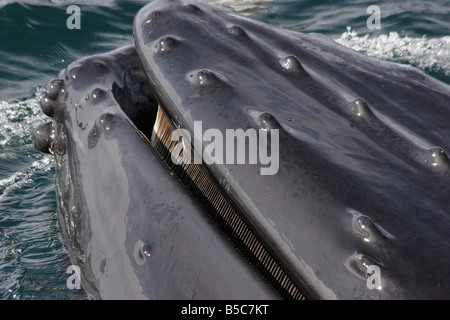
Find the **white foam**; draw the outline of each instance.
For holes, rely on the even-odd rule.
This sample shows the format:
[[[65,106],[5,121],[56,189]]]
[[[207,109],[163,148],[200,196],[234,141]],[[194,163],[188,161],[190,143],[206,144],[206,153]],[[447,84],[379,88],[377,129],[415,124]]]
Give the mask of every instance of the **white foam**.
[[[32,142],[32,133],[35,127],[40,123],[49,121],[47,117],[42,113],[39,103],[44,91],[44,88],[37,88],[33,97],[19,101],[18,100],[8,101],[0,101],[0,152],[4,152],[6,149],[21,146]]]
[[[396,32],[391,32],[388,34],[383,34],[371,38],[369,34],[360,37],[351,27],[347,27],[347,31],[342,34],[340,38],[335,39],[336,42],[357,51],[379,58],[392,61],[409,64],[425,71],[442,72],[446,76],[450,76],[450,36],[446,36],[438,38],[428,38],[424,36],[419,38],[407,36],[401,36]]]
[[[47,171],[51,170],[53,165],[51,156],[47,155],[43,155],[43,157],[33,162],[30,167],[22,171],[15,172],[10,176],[6,178],[0,180],[0,201],[9,193],[14,190],[22,188],[24,186],[33,182],[33,176],[38,172]]]
[[[19,101],[15,100],[11,101],[0,101],[0,161],[8,159],[8,160],[15,159],[15,153],[18,152],[17,148],[28,147],[32,142],[32,134],[36,126],[44,122],[49,121],[49,118],[44,115],[40,108],[39,102],[44,92],[44,88],[37,88],[33,97]],[[16,171],[7,177],[0,180],[0,200],[11,191],[21,187],[32,182],[32,178],[37,172],[50,170],[53,164],[51,156],[43,154],[29,166],[20,171]]]

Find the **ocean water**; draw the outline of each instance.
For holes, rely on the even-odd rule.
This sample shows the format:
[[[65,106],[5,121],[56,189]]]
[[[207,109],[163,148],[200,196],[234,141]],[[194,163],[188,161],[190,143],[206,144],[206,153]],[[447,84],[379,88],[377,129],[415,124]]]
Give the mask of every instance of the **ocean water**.
[[[71,62],[84,56],[104,52],[133,43],[132,26],[135,13],[149,1],[104,0],[80,0],[76,1],[52,0],[0,0],[0,299],[86,299],[83,294],[67,288],[65,271],[70,263],[59,236],[56,215],[56,197],[54,184],[55,166],[52,157],[38,152],[34,149],[31,135],[36,125],[48,121],[40,110],[38,102],[47,83]],[[325,34],[340,44],[379,58],[411,65],[450,85],[450,0],[430,1],[373,1],[293,0],[287,1],[253,0],[208,0],[217,3],[232,6],[237,11],[254,19],[296,31]],[[68,29],[66,23],[70,15],[65,11],[70,4],[79,5],[81,12],[81,29]],[[379,28],[370,29],[374,21],[366,9],[371,5],[376,5],[380,10]]]

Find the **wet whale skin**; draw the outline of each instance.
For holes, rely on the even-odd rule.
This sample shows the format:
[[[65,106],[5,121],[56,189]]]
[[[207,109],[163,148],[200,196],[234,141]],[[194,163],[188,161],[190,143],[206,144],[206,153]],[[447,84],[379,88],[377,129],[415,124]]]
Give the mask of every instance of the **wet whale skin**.
[[[251,268],[238,256],[161,164],[140,133],[150,129],[158,101],[178,126],[194,133],[194,121],[202,121],[203,129],[279,129],[279,171],[273,175],[260,175],[260,165],[240,164],[213,164],[208,167],[220,185],[252,227],[303,286],[309,297],[325,299],[415,299],[444,298],[449,296],[450,166],[446,151],[450,146],[450,87],[411,67],[377,60],[343,47],[320,35],[298,33],[269,26],[240,16],[226,8],[182,1],[153,1],[137,14],[134,24],[135,45],[74,62],[49,85],[42,109],[54,119],[41,136],[35,133],[35,140],[51,143],[57,162],[57,186],[62,230],[73,259],[82,266],[87,290],[99,297],[188,298],[272,298],[273,294]],[[381,280],[378,289],[368,286],[369,266],[378,266]],[[43,139],[49,130],[54,138]]]

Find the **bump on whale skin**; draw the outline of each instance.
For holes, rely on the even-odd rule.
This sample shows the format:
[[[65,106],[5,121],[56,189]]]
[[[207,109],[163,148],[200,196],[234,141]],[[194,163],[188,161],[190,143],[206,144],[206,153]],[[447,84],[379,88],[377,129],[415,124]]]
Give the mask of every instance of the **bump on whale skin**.
[[[208,167],[226,196],[232,200],[258,235],[294,277],[303,283],[311,299],[418,299],[447,298],[450,293],[450,244],[448,231],[450,227],[450,166],[446,151],[450,150],[450,87],[413,68],[371,58],[343,47],[320,35],[309,35],[276,28],[238,15],[229,8],[185,1],[157,0],[144,7],[134,20],[135,45],[76,61],[50,83],[41,103],[43,112],[53,118],[54,123],[35,134],[36,146],[54,153],[57,164],[57,195],[63,236],[74,263],[83,266],[84,287],[98,298],[273,298],[272,293],[227,245],[154,154],[143,137],[151,130],[158,102],[177,126],[187,130],[194,136],[193,121],[202,121],[203,129],[279,129],[279,171],[274,175],[260,176],[260,165],[213,164]],[[381,289],[370,289],[366,283],[370,263],[381,269]]]

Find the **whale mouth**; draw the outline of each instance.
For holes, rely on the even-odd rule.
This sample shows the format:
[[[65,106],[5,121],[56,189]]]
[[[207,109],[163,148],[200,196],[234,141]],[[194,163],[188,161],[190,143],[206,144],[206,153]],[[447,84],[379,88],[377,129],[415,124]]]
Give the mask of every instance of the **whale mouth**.
[[[252,229],[246,216],[227,195],[226,189],[218,182],[219,177],[210,171],[205,163],[194,163],[195,154],[203,153],[201,149],[197,150],[194,141],[190,142],[191,146],[183,149],[181,153],[175,151],[176,146],[184,143],[185,137],[180,137],[178,142],[172,135],[179,126],[173,118],[169,116],[165,107],[155,92],[159,91],[151,85],[154,81],[150,78],[144,86],[152,87],[143,90],[147,96],[144,100],[147,104],[140,106],[135,97],[140,94],[130,93],[130,87],[134,84],[129,80],[125,80],[123,89],[114,82],[111,90],[115,99],[141,135],[152,147],[174,177],[176,177],[190,195],[203,210],[206,215],[216,226],[250,265],[256,270],[279,295],[282,299],[293,300],[307,300],[306,289],[302,288],[302,279],[293,277],[293,271],[285,267],[275,252],[264,242],[264,236],[258,234]],[[190,153],[189,161],[182,161],[187,149]],[[207,81],[209,74],[203,75],[203,81]]]
[[[112,52],[108,58],[109,68],[121,70],[114,72],[121,75],[104,82],[104,88],[95,88],[86,97],[82,96],[80,100],[84,103],[91,100],[93,104],[105,103],[110,96],[110,104],[116,104],[115,112],[102,111],[94,108],[90,109],[81,103],[67,104],[67,100],[77,100],[67,97],[67,88],[81,85],[79,81],[84,81],[81,76],[84,69],[97,68],[105,63],[102,55],[87,58],[73,64],[61,72],[61,78],[55,79],[49,83],[40,103],[44,113],[53,119],[49,122],[38,126],[33,134],[35,147],[42,152],[53,154],[58,163],[66,162],[68,143],[68,139],[86,131],[90,131],[87,137],[89,149],[95,148],[99,140],[108,131],[113,131],[117,125],[117,111],[121,110],[128,123],[158,156],[171,174],[173,179],[177,179],[206,215],[242,257],[282,299],[295,300],[304,300],[312,297],[305,294],[306,290],[302,288],[301,279],[291,275],[274,250],[264,243],[264,236],[259,235],[252,227],[242,210],[235,204],[217,178],[204,163],[194,163],[195,154],[199,152],[192,143],[190,150],[192,161],[183,163],[172,158],[177,144],[183,142],[183,137],[178,141],[174,140],[173,133],[180,125],[166,113],[165,107],[155,93],[157,90],[151,85],[152,80],[143,75],[143,71],[136,61],[129,57],[136,57],[135,47],[127,47]],[[83,112],[87,112],[85,119],[99,117],[93,126],[79,120]],[[116,62],[126,54],[130,60],[124,65]],[[61,191],[72,188],[57,182],[57,186]],[[61,198],[59,206],[62,211],[67,204]],[[185,154],[177,152],[180,161]],[[77,115],[71,119],[71,113]],[[70,124],[72,120],[77,125]],[[72,128],[71,133],[66,132]],[[89,74],[94,73],[89,69]],[[116,56],[115,60],[110,58]]]
[[[116,293],[105,288],[141,289],[151,297],[195,297],[199,291],[205,297],[226,292],[220,286],[228,286],[232,293],[249,288],[250,296],[266,297],[266,287],[283,299],[345,298],[357,299],[446,297],[450,291],[446,273],[449,254],[448,227],[450,161],[445,150],[449,150],[448,129],[450,88],[413,68],[377,60],[346,49],[318,35],[301,34],[268,26],[239,16],[227,9],[182,1],[157,1],[141,9],[134,21],[134,45],[75,61],[50,82],[41,103],[43,112],[54,120],[35,129],[34,138],[36,149],[53,154],[57,163],[56,186],[62,229],[72,257],[80,265],[88,287],[99,295]],[[228,150],[228,131],[248,149],[240,163],[237,144]],[[214,239],[211,227],[222,232],[221,240]],[[376,273],[375,284],[371,285],[372,271]],[[251,150],[258,150],[257,157],[252,158]],[[216,270],[219,277],[207,274]],[[423,284],[409,279],[423,279]]]
[[[230,240],[233,245],[243,256],[248,263],[255,268],[268,283],[283,299],[292,300],[306,300],[305,290],[285,269],[275,253],[270,251],[264,243],[263,238],[257,235],[250,227],[243,214],[239,212],[237,208],[227,196],[225,190],[217,183],[217,179],[208,169],[206,165],[189,162],[178,164],[173,159],[174,149],[178,142],[173,140],[172,136],[175,124],[169,120],[160,107],[158,111],[150,143],[161,159],[195,200],[223,234]],[[199,152],[192,146],[192,153]],[[178,154],[178,158],[182,158],[184,154]]]
[[[125,96],[129,93],[127,89],[121,89],[114,82],[112,91],[121,108],[129,117],[141,135],[153,148],[172,175],[176,177],[190,195],[198,204],[207,216],[231,243],[234,247],[243,257],[279,295],[282,299],[291,300],[304,300],[309,298],[305,295],[306,290],[302,288],[301,279],[293,277],[277,256],[264,242],[264,237],[258,235],[250,226],[245,216],[227,195],[226,191],[218,182],[217,177],[209,170],[207,165],[202,163],[194,163],[195,154],[203,152],[197,150],[192,140],[190,148],[184,148],[181,153],[174,150],[177,145],[184,143],[185,137],[179,137],[178,142],[172,135],[179,125],[164,111],[164,107],[161,103],[157,103],[158,107],[154,117],[154,105],[159,100],[155,95],[147,99],[152,102],[147,110],[146,115],[133,113],[129,108],[129,103],[123,102],[131,98]],[[186,149],[190,151],[190,161],[182,161],[185,156]],[[143,116],[147,121],[142,121]]]

